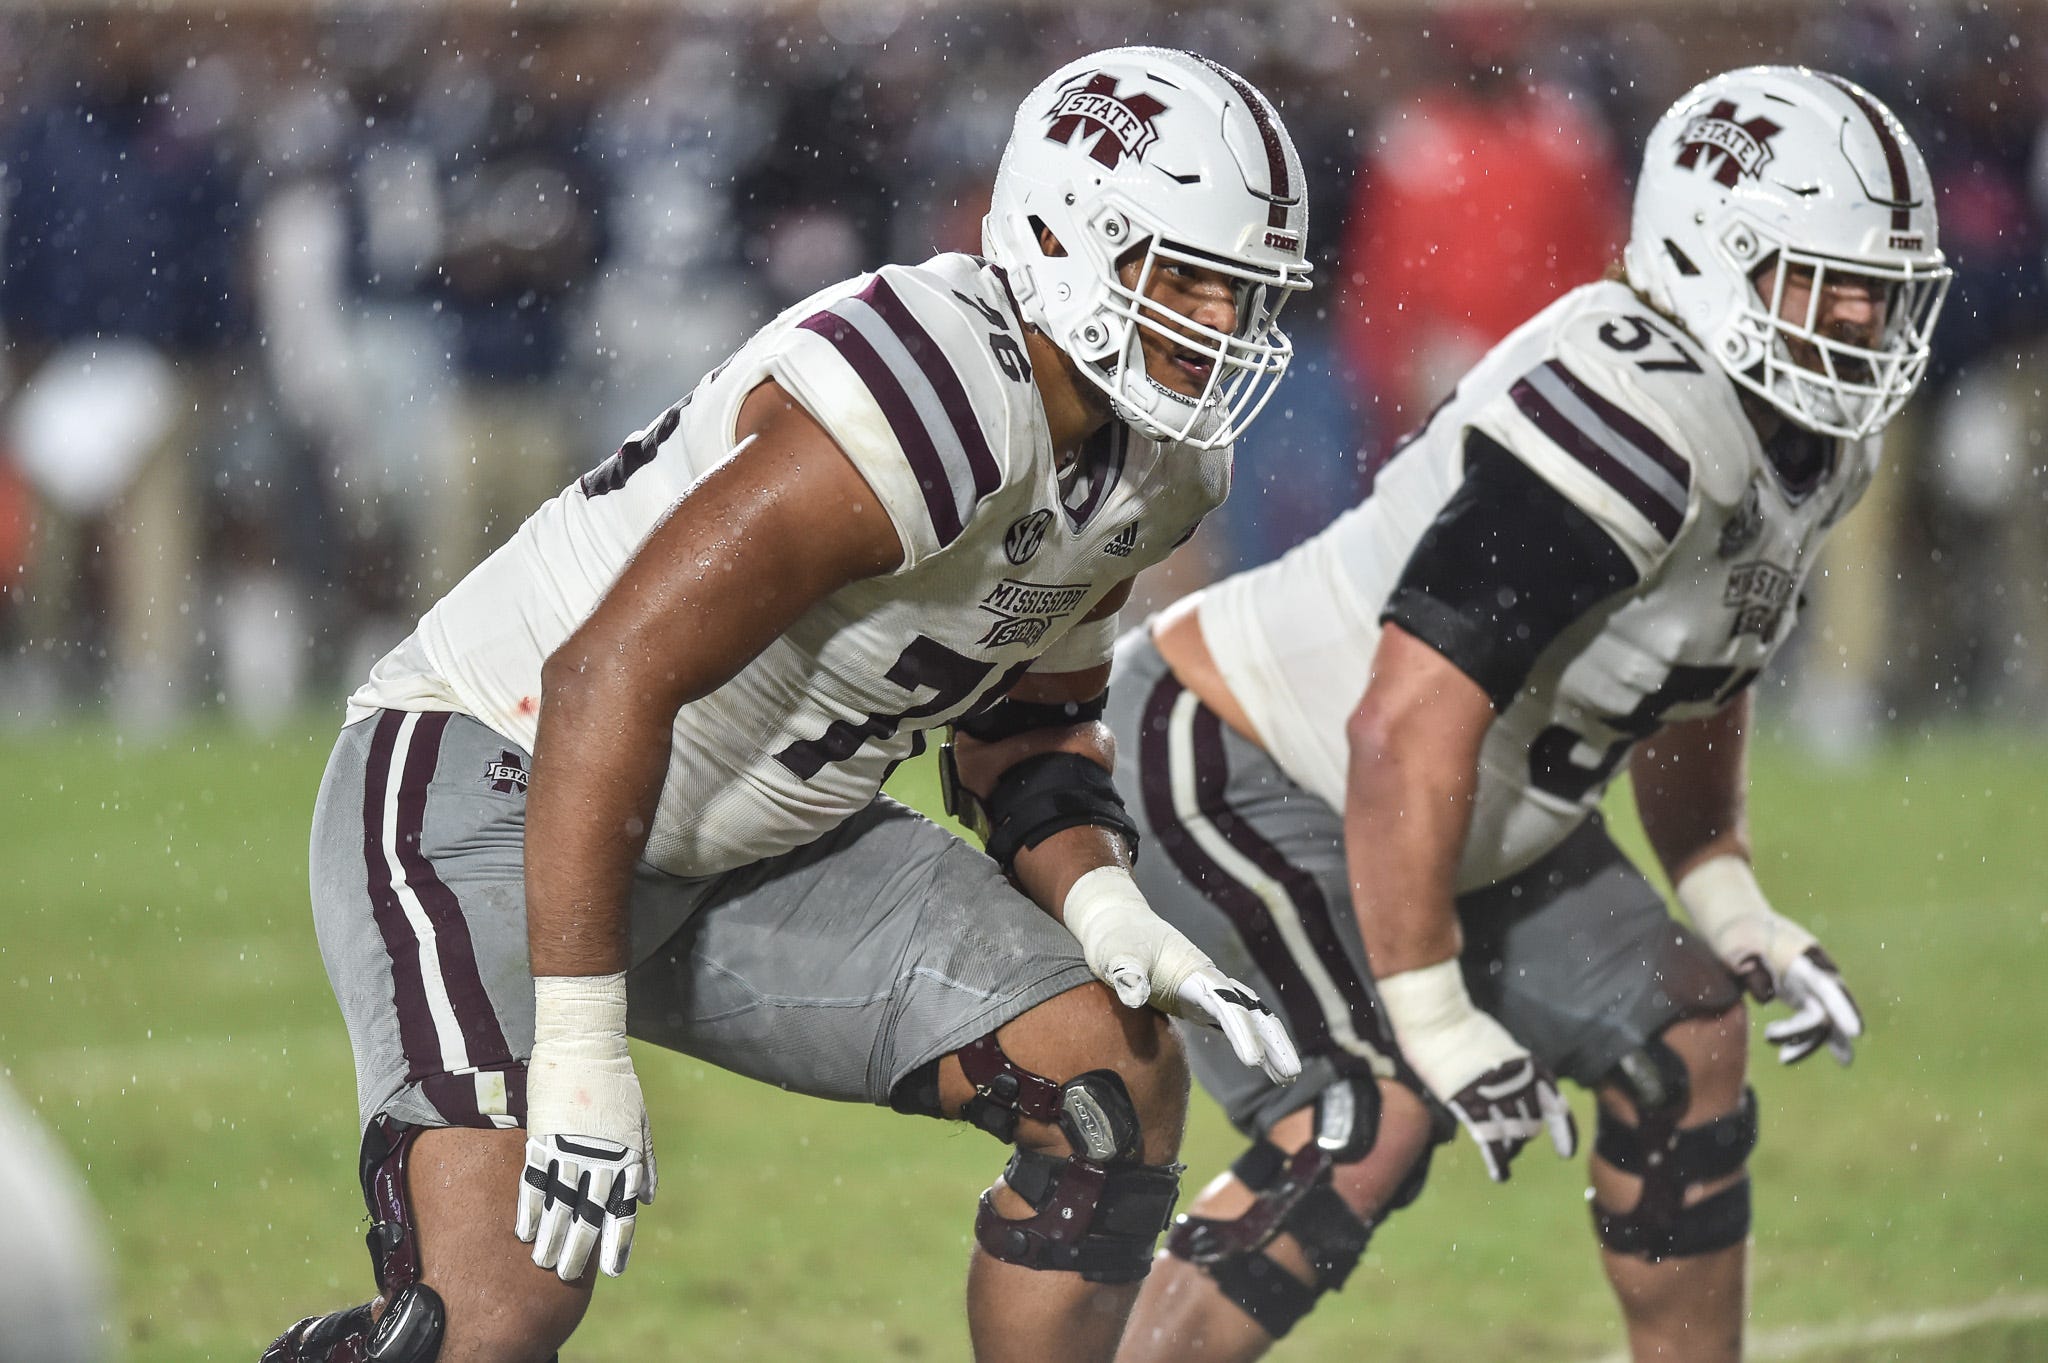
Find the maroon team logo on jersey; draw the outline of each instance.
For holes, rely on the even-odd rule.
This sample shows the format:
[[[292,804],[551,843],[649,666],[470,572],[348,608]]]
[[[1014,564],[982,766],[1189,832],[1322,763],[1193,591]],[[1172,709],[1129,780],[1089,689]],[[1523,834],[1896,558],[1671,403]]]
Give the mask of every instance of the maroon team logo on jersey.
[[[1077,135],[1096,138],[1089,154],[1107,168],[1114,169],[1125,155],[1139,161],[1158,136],[1153,120],[1168,107],[1149,94],[1137,93],[1127,96],[1118,93],[1116,78],[1107,73],[1097,72],[1077,76],[1063,87],[1049,115],[1046,140],[1071,145]]]
[[[1737,122],[1737,108],[1731,100],[1720,100],[1705,114],[1694,117],[1683,130],[1677,164],[1692,169],[1704,159],[1715,166],[1714,178],[1724,186],[1733,188],[1743,174],[1755,178],[1774,155],[1768,143],[1783,128],[1763,115]]]
[[[499,760],[487,763],[483,779],[490,790],[504,794],[523,793],[528,789],[530,773],[524,768],[519,754],[505,749]]]
[[[1052,511],[1041,508],[1019,518],[1011,524],[1005,534],[1004,545],[1005,554],[1010,563],[1021,566],[1036,554],[1053,519]]]

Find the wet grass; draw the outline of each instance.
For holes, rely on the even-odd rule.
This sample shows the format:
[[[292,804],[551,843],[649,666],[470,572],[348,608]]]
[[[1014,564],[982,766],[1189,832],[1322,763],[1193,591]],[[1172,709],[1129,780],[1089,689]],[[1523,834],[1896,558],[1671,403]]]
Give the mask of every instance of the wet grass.
[[[205,728],[157,744],[124,743],[98,727],[0,735],[0,1065],[84,1168],[116,1262],[122,1340],[134,1360],[249,1359],[289,1319],[368,1295],[353,1171],[353,1074],[304,907],[306,824],[332,732],[322,722],[270,741]],[[2048,908],[2038,836],[2048,819],[2048,740],[1955,731],[1890,747],[1854,770],[1818,769],[1788,748],[1760,752],[1754,802],[1765,885],[1818,929],[1847,970],[1872,1025],[1868,1043],[1846,1072],[1823,1059],[1784,1073],[1760,1045],[1752,1058],[1764,1108],[1752,1312],[1760,1344],[1793,1327],[1843,1328],[2001,1298],[2038,1300],[2048,1273],[2048,1086],[2040,1082]],[[605,1287],[569,1359],[952,1359],[966,1356],[961,1286],[975,1195],[1001,1164],[1002,1150],[977,1133],[784,1095],[681,1057],[642,1054],[662,1161],[662,1201],[644,1217],[631,1273]],[[1381,1231],[1348,1290],[1305,1324],[1279,1357],[1305,1360],[1580,1359],[1608,1353],[1620,1339],[1587,1232],[1582,1170],[1531,1152],[1506,1188],[1492,1188],[1462,1146],[1442,1157],[1427,1198]],[[1939,1339],[1793,1344],[1805,1358],[2015,1359],[2048,1356],[2048,1324],[1994,1320]],[[1198,1181],[1236,1154],[1238,1142],[1201,1102],[1186,1156]]]

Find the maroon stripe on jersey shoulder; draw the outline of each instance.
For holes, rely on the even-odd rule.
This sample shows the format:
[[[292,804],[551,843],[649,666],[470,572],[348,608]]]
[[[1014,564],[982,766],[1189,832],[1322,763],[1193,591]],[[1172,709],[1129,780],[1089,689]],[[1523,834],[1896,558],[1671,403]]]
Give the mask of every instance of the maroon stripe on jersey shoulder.
[[[1261,95],[1233,72],[1208,58],[1192,53],[1233,87],[1245,104],[1261,136],[1268,163],[1270,199],[1289,199],[1293,196],[1284,145],[1272,112]],[[1268,227],[1286,228],[1286,204],[1269,202]]]
[[[1884,154],[1891,183],[1891,198],[1885,203],[1891,210],[1890,226],[1893,231],[1904,232],[1910,229],[1910,209],[1918,205],[1914,199],[1904,150],[1883,114],[1863,92],[1842,78],[1823,72],[1817,74],[1841,90],[1860,110],[1878,137]]]
[[[899,296],[879,274],[859,295],[884,320],[919,366],[944,409],[969,463],[975,503],[1000,486],[1001,474],[966,389],[945,353]]]
[[[964,527],[943,462],[911,399],[890,367],[852,323],[830,311],[823,311],[798,324],[800,328],[818,334],[836,347],[875,399],[904,452],[924,498],[928,515],[941,547],[956,539]]]
[[[396,873],[385,854],[384,839],[390,771],[398,734],[406,716],[399,711],[384,710],[376,720],[366,761],[363,816],[366,883],[376,924],[389,957],[401,1049],[406,1061],[408,1083],[443,1069],[437,1034],[430,1012],[420,969],[420,943],[406,916],[395,887]]]
[[[427,792],[437,767],[443,736],[453,716],[448,711],[421,714],[414,731],[398,795],[397,852],[407,881],[433,928],[440,973],[454,1017],[463,1036],[470,1067],[494,1067],[510,1062],[512,1057],[481,976],[467,920],[454,893],[442,880],[421,847]]]
[[[1587,467],[1621,495],[1646,518],[1665,541],[1673,540],[1683,523],[1684,509],[1675,505],[1602,448],[1594,438],[1561,412],[1525,378],[1517,381],[1509,391],[1518,408],[1551,441]]]
[[[1551,360],[1545,365],[1569,390],[1615,432],[1662,469],[1682,488],[1690,488],[1691,464],[1645,424],[1580,379],[1559,361]]]

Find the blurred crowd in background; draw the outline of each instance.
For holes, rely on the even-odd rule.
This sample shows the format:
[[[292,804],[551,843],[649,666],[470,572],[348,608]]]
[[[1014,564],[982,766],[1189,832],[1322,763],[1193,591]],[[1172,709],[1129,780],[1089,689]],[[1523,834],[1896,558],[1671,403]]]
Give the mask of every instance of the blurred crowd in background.
[[[1282,3],[1203,6],[966,3],[938,18],[891,0],[831,0],[791,7],[509,4],[265,5],[0,14],[0,727],[92,711],[149,731],[209,708],[261,727],[337,701],[425,607],[538,505],[681,394],[764,320],[816,288],[877,264],[978,247],[980,214],[1016,101],[1042,74],[1087,49],[1137,40],[1193,48],[1243,71],[1280,104],[1309,172],[1316,290],[1289,310],[1297,364],[1238,454],[1232,500],[1148,593],[1153,602],[1286,549],[1356,498],[1363,468],[1434,406],[1465,367],[1513,325],[1617,259],[1642,137],[1668,102],[1712,70],[1759,61],[1807,61],[1862,81],[1901,113],[1931,161],[1955,283],[1924,394],[1887,436],[1887,470],[1816,580],[1794,667],[1773,713],[1822,751],[1848,755],[1894,726],[1962,715],[2048,723],[2048,308],[2048,11],[2013,6],[1592,4],[1550,14]]]

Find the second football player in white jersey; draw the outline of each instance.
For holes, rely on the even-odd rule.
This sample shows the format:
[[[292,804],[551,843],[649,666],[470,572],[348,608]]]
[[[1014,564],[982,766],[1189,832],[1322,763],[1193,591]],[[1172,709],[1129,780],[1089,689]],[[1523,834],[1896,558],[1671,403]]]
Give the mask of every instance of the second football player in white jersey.
[[[1071,63],[1020,107],[987,219],[987,255],[889,267],[823,292],[770,323],[693,393],[554,500],[441,602],[355,696],[315,811],[314,920],[355,1049],[379,1302],[299,1323],[270,1349],[274,1363],[548,1359],[584,1315],[595,1270],[623,1271],[639,1206],[655,1197],[655,1153],[628,1033],[800,1092],[974,1122],[1018,1149],[981,1204],[967,1298],[976,1354],[989,1359],[1107,1359],[1174,1202],[1186,1069],[1154,1006],[1217,1025],[1243,1062],[1283,1081],[1299,1066],[1277,1019],[1146,907],[1128,873],[1133,842],[1100,716],[1116,610],[1137,570],[1164,557],[1228,491],[1230,447],[1287,365],[1279,306],[1306,282],[1301,164],[1268,101],[1230,71],[1183,52],[1120,48]],[[960,734],[947,766],[951,798],[989,831],[989,858],[877,794],[888,771],[946,723]]]
[[[1650,135],[1622,277],[1577,288],[1498,344],[1379,469],[1364,502],[1278,562],[1218,584],[1124,642],[1110,712],[1142,834],[1161,851],[1138,868],[1150,901],[1287,1017],[1307,1067],[1291,1090],[1227,1071],[1195,1041],[1196,1072],[1256,1143],[1175,1228],[1119,1355],[1130,1360],[1255,1358],[1347,1277],[1378,1221],[1419,1194],[1433,1145],[1465,1126],[1498,1180],[1524,1142],[1546,1133],[1565,1156],[1577,1141],[1553,1073],[1595,1089],[1601,1106],[1592,1167],[1594,1229],[1638,1358],[1728,1360],[1740,1353],[1756,1105],[1745,1084],[1743,987],[1794,1009],[1765,1030],[1790,1062],[1824,1045],[1845,1063],[1863,1024],[1834,964],[1806,929],[1773,911],[1751,871],[1743,804],[1749,685],[1785,641],[1825,534],[1863,493],[1877,457],[1877,434],[1919,383],[1946,280],[1925,164],[1895,117],[1852,83],[1801,68],[1752,68],[1717,78],[1681,98]],[[1602,830],[1597,802],[1626,762],[1648,835],[1694,926],[1682,928]]]

